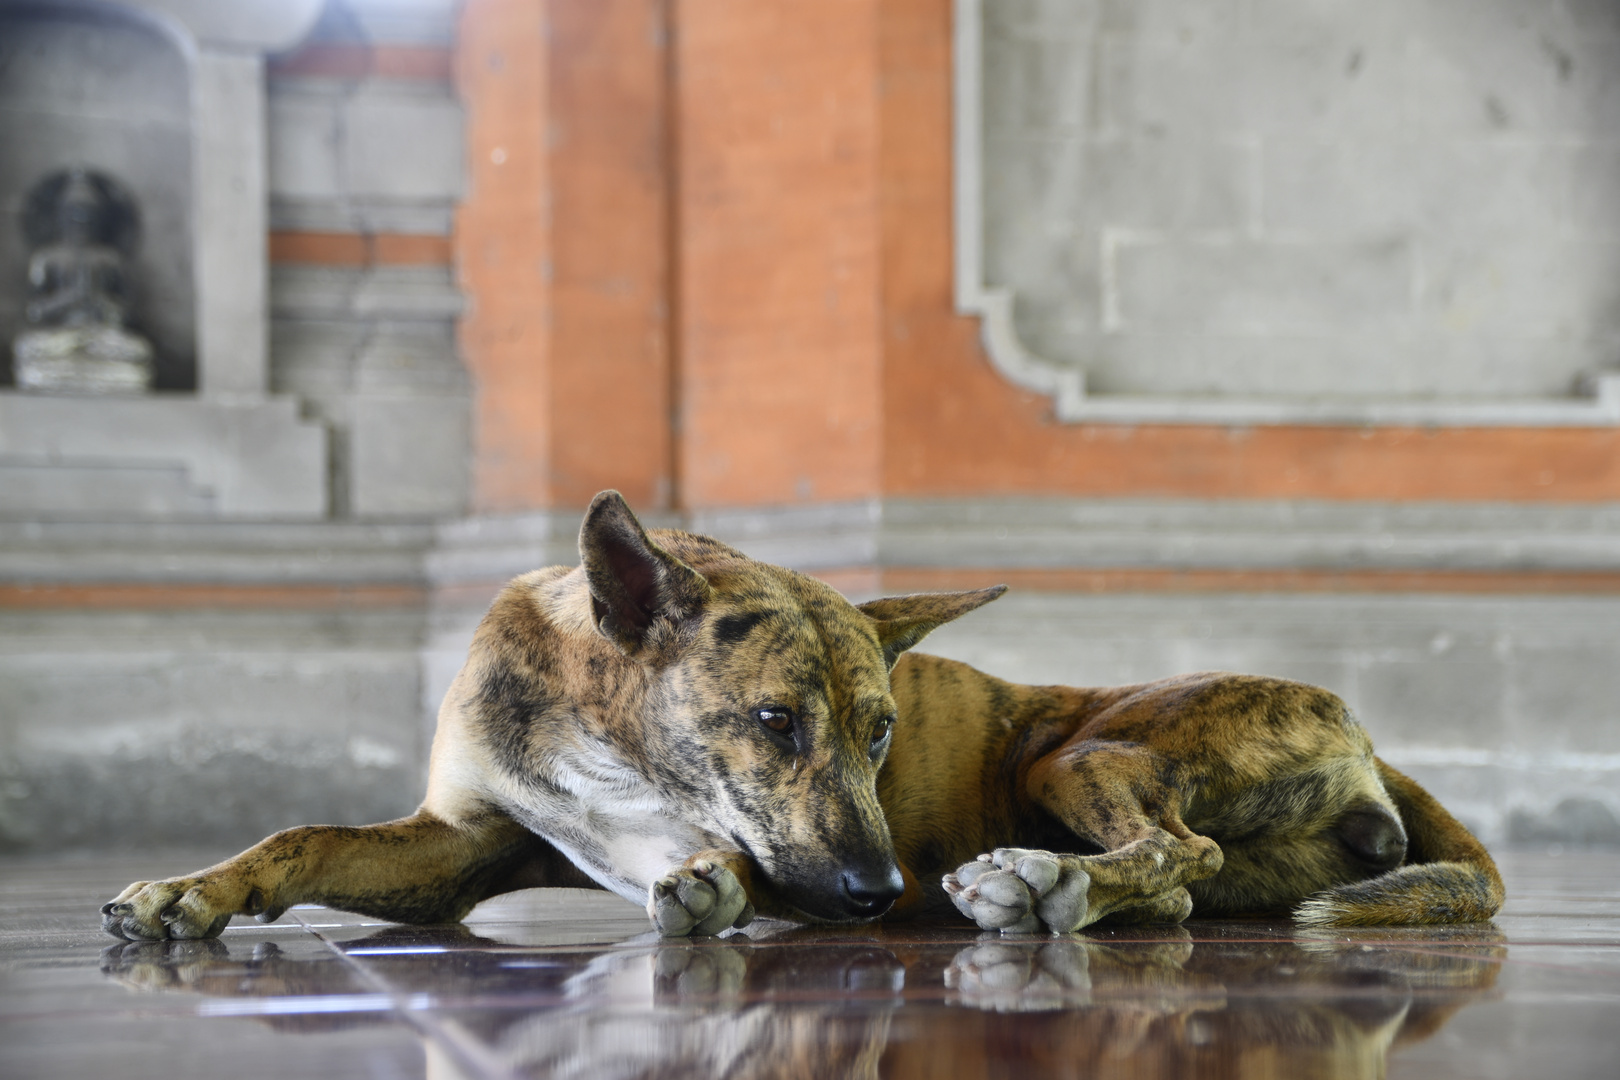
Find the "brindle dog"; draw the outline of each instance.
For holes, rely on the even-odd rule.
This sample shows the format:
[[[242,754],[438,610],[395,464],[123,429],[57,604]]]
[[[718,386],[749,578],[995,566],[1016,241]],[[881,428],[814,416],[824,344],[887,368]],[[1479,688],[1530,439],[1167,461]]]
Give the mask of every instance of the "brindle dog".
[[[1374,757],[1368,737],[1331,692],[1278,679],[1209,673],[1109,689],[1015,686],[943,658],[902,654],[934,628],[998,597],[1004,589],[885,598],[855,606],[816,579],[751,559],[711,539],[670,530],[646,534],[616,491],[594,499],[581,530],[582,567],[541,569],[513,580],[494,602],[441,709],[425,801],[411,818],[365,827],[306,826],[278,833],[222,864],[181,878],[133,884],[102,909],[107,931],[131,939],[217,936],[235,913],[272,921],[292,904],[318,903],[400,922],[457,921],[481,900],[515,888],[596,884],[642,903],[664,935],[715,934],[761,914],[847,922],[955,906],[985,929],[1072,931],[1101,919],[1175,922],[1188,916],[1291,911],[1298,922],[1326,925],[1487,920],[1502,901],[1501,880],[1484,847],[1419,786]]]

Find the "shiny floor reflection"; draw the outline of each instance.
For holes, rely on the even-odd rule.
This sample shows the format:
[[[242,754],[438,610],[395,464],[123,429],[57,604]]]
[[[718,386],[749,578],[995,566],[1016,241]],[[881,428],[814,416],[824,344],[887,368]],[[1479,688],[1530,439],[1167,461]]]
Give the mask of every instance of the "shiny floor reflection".
[[[188,870],[196,858],[0,863],[0,1076],[187,1075],[417,1077],[1141,1077],[1616,1076],[1620,1055],[1620,853],[1508,856],[1510,905],[1493,925],[1432,930],[1298,931],[1284,923],[1232,922],[1054,937],[1004,938],[954,926],[811,930],[761,922],[729,938],[667,943],[647,933],[641,911],[608,895],[563,889],[516,894],[483,905],[464,926],[397,928],[318,908],[294,910],[271,928],[240,920],[217,942],[116,943],[95,928],[96,898],[165,862]]]

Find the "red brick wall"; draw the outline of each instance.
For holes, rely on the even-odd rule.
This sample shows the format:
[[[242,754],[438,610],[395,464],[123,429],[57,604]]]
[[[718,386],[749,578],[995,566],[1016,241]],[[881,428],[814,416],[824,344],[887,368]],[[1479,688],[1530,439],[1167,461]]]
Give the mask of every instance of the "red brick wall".
[[[1048,400],[1007,385],[983,357],[976,322],[955,315],[950,295],[950,0],[550,0],[468,0],[458,65],[469,112],[471,192],[458,226],[457,254],[472,306],[463,341],[478,385],[477,504],[485,510],[581,505],[597,487],[619,486],[639,505],[730,506],[835,501],[882,495],[1113,494],[1354,499],[1611,500],[1620,498],[1620,433],[1610,429],[1480,429],[1136,427],[1056,424]],[[488,160],[493,146],[509,148],[505,166]],[[549,46],[539,18],[549,9]]]

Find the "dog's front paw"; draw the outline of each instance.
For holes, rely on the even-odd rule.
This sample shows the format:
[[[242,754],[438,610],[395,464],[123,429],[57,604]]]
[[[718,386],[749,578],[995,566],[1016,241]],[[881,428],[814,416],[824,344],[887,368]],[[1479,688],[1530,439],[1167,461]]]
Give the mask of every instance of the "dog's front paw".
[[[1076,858],[1031,849],[1001,848],[959,868],[943,879],[944,889],[960,911],[983,929],[996,929],[1006,933],[1072,932],[1089,922],[1088,892],[1091,880]]]
[[[110,934],[129,940],[196,939],[218,937],[235,913],[262,911],[265,906],[246,891],[219,875],[198,875],[153,882],[135,882],[101,908],[103,929]]]
[[[647,908],[650,918],[661,934],[670,937],[716,935],[729,928],[746,926],[754,918],[754,910],[740,881],[730,869],[707,860],[700,860],[689,866],[675,869],[652,885]]]

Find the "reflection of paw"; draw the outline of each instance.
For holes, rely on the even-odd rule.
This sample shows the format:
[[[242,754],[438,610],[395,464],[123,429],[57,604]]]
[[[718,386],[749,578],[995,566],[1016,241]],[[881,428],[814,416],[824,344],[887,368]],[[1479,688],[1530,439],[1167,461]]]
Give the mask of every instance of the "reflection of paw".
[[[965,1003],[998,1011],[1029,1011],[1062,1007],[1086,996],[1090,987],[1088,946],[1073,940],[1048,941],[1044,943],[990,940],[958,952],[944,976],[945,985],[959,994]]]
[[[729,928],[746,926],[754,918],[754,909],[735,874],[727,868],[705,860],[673,870],[652,885],[647,908],[651,920],[663,936],[716,935]]]
[[[943,879],[945,890],[959,910],[983,929],[996,929],[1006,933],[1071,932],[1088,923],[1088,891],[1091,880],[1076,857],[1029,849],[1001,848],[963,866]]]
[[[110,945],[101,951],[101,969],[104,974],[131,989],[145,992],[178,989],[191,985],[211,966],[229,958],[226,946],[217,939],[181,941],[137,941]]]
[[[254,889],[250,895],[236,895],[244,891],[222,875],[177,878],[155,882],[135,882],[101,908],[103,929],[112,935],[131,940],[193,939],[218,937],[236,912],[264,908]],[[261,921],[269,921],[282,913],[278,910],[260,915]]]
[[[656,953],[655,992],[659,998],[734,996],[740,992],[747,973],[747,961],[741,949],[723,946],[689,946],[675,945],[662,948]]]

